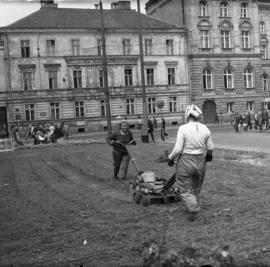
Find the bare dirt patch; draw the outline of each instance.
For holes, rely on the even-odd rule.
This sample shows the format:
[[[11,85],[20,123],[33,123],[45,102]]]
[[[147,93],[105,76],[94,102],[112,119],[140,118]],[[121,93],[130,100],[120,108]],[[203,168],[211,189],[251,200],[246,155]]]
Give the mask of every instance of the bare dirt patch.
[[[206,251],[211,251],[228,245],[237,266],[251,266],[256,263],[267,265],[270,261],[269,228],[270,214],[269,203],[270,199],[269,172],[270,168],[268,154],[241,152],[226,150],[215,150],[214,162],[209,163],[202,195],[203,220],[192,224],[187,220],[184,207],[180,202],[166,205],[152,205],[147,208],[132,202],[129,190],[129,181],[116,181],[112,179],[112,165],[111,148],[104,144],[92,144],[42,147],[0,154],[0,255],[0,266],[83,266],[142,266],[143,243],[153,240],[171,250],[179,252],[191,247],[202,248]],[[139,144],[131,151],[136,160],[138,167],[143,170],[153,170],[162,177],[169,177],[174,169],[156,161],[160,153],[168,148],[168,144]],[[130,166],[128,180],[134,179],[135,170]]]

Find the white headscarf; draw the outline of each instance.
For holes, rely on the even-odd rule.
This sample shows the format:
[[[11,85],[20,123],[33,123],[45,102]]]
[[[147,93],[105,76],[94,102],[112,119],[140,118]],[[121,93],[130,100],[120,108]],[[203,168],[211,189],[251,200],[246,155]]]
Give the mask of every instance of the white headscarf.
[[[199,120],[202,114],[202,112],[200,108],[193,104],[189,105],[186,109],[185,114],[185,119],[188,120],[188,118],[191,114],[196,120]]]

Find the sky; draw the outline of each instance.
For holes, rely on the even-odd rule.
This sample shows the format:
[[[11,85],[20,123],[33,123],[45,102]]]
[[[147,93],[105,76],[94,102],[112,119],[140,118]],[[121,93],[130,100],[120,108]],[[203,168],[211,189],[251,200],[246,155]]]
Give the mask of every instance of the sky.
[[[41,5],[39,0],[0,0],[0,27],[6,26],[34,12],[40,9]],[[59,8],[85,8],[94,9],[96,3],[99,3],[99,0],[54,0],[58,5]],[[116,2],[119,0],[102,0],[103,5],[104,9],[109,9],[112,2]],[[145,14],[145,3],[149,0],[140,0],[141,6],[140,11]],[[132,9],[137,9],[137,0],[130,0]]]

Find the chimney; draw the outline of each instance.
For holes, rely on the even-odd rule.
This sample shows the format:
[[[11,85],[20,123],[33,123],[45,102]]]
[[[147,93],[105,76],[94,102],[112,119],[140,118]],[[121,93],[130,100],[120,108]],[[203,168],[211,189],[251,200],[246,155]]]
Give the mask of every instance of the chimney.
[[[126,10],[130,10],[131,8],[131,6],[130,1],[119,1],[117,2],[112,2],[111,5],[111,9]]]
[[[58,4],[54,3],[54,0],[40,0],[41,6],[41,8],[49,8],[47,7],[53,8],[57,8],[58,6]]]

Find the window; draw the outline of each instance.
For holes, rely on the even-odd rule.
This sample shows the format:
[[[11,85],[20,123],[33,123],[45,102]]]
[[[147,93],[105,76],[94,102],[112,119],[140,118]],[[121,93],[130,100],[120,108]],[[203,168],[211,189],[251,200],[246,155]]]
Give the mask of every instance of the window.
[[[60,117],[60,104],[57,102],[53,102],[51,103],[50,103],[51,119],[59,119]]]
[[[30,41],[28,40],[21,40],[21,57],[24,58],[29,58],[30,56]]]
[[[172,112],[177,112],[177,97],[169,97],[169,111]]]
[[[82,74],[81,70],[74,70],[73,73],[73,78],[74,88],[82,88]]]
[[[102,43],[102,39],[97,39],[97,54],[99,55],[103,55]]]
[[[146,77],[147,85],[149,86],[154,85],[154,69],[152,68],[147,68],[146,71]]]
[[[247,104],[247,111],[253,111],[254,109],[254,101],[248,101]]]
[[[175,85],[175,68],[170,68],[172,67],[168,68],[168,85]]]
[[[103,69],[100,69],[99,72],[99,85],[100,87],[104,87],[104,73]]]
[[[231,70],[230,69],[226,69],[224,72],[224,85],[225,89],[230,89],[234,88],[233,78],[233,74]]]
[[[245,88],[253,88],[253,73],[251,69],[246,69],[244,72],[244,80]]]
[[[242,45],[243,49],[249,49],[250,47],[250,41],[249,32],[247,31],[243,31],[242,34]]]
[[[25,107],[25,117],[26,121],[30,121],[35,120],[35,108],[34,104],[26,104]]]
[[[259,25],[259,33],[261,34],[265,34],[265,23],[264,22],[260,22]]]
[[[129,115],[134,115],[135,113],[135,109],[134,98],[128,98],[130,99],[126,99],[126,114]]]
[[[125,86],[132,86],[133,84],[132,73],[132,69],[128,68],[124,70],[125,84]]]
[[[201,31],[201,48],[207,48],[211,47],[209,45],[209,31],[205,30],[203,31]]]
[[[156,98],[148,98],[148,112],[149,114],[154,113],[156,113]]]
[[[31,71],[23,71],[22,73],[23,85],[23,89],[26,90],[32,90],[33,88],[33,72]]]
[[[104,117],[106,116],[106,104],[105,100],[101,100],[100,102],[100,106],[101,116]]]
[[[227,49],[231,47],[230,40],[230,32],[226,30],[222,30],[221,33],[221,46],[223,49]]]
[[[220,5],[220,17],[228,17],[228,7],[227,3],[222,2]]]
[[[47,56],[55,56],[55,40],[46,40],[46,50]]]
[[[58,85],[57,87],[57,70],[49,70],[48,73],[49,89],[57,89]]]
[[[173,55],[174,54],[173,47],[173,40],[172,39],[168,39],[167,41],[166,39],[166,49],[167,55]]]
[[[152,55],[152,39],[145,39],[145,55]]]
[[[203,17],[207,16],[207,7],[205,2],[203,1],[201,1],[200,4],[200,16],[204,16]]]
[[[203,72],[203,89],[206,90],[212,89],[212,73],[210,69],[205,69]]]
[[[78,117],[84,117],[84,102],[82,101],[75,101],[75,116]]]
[[[78,39],[72,39],[71,42],[71,46],[72,56],[76,56],[80,55],[80,40]]]
[[[130,49],[131,51],[130,47],[131,49],[130,43],[130,39],[123,39],[122,42],[123,51],[123,55],[130,55]]]
[[[266,45],[260,45],[260,49],[261,57],[262,60],[266,60],[267,58],[267,49]]]
[[[241,3],[241,18],[247,18],[248,16],[247,11],[247,7],[248,7],[247,3]]]
[[[227,102],[227,112],[232,112],[234,107],[234,103],[233,102],[229,102],[228,104]]]
[[[263,80],[262,78],[263,86],[263,91],[268,91],[268,76],[265,74],[263,74]]]

